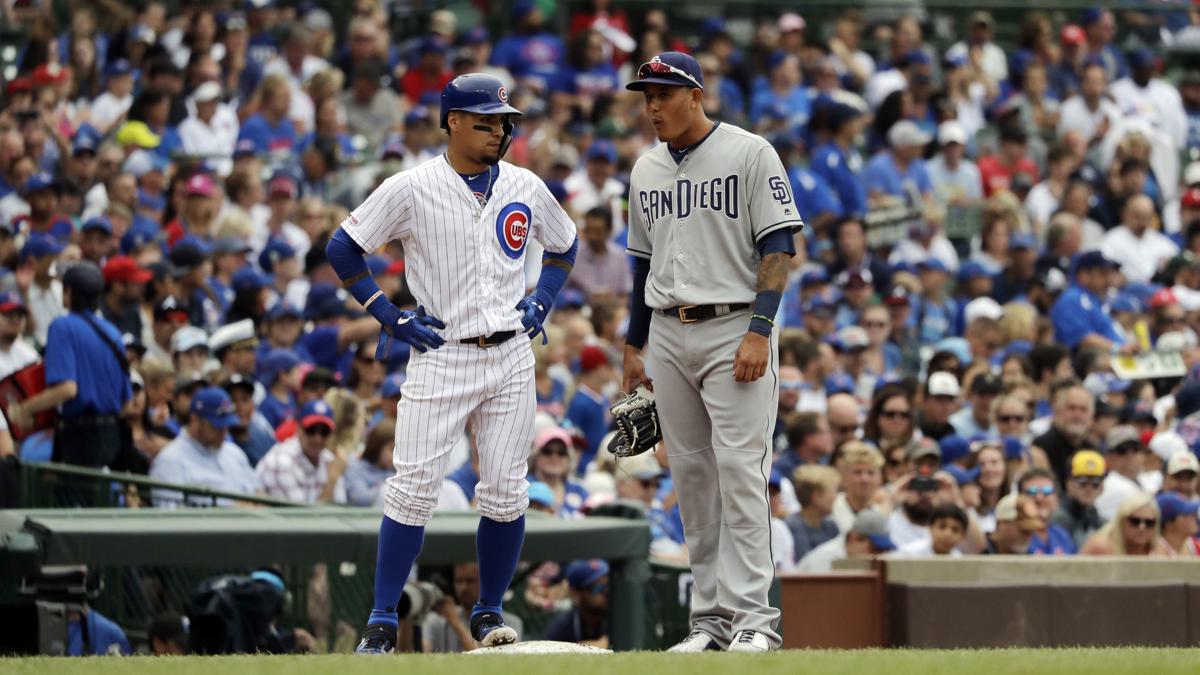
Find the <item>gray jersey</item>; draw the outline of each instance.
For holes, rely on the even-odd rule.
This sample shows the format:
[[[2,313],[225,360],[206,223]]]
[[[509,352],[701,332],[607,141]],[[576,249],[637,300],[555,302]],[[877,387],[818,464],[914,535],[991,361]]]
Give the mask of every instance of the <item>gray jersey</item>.
[[[682,305],[754,302],[760,256],[755,245],[764,236],[781,228],[799,229],[803,225],[794,203],[786,170],[773,147],[763,138],[732,125],[719,123],[707,138],[677,164],[664,142],[641,157],[632,170],[630,192],[628,254],[651,260],[645,300],[649,308],[662,309]]]

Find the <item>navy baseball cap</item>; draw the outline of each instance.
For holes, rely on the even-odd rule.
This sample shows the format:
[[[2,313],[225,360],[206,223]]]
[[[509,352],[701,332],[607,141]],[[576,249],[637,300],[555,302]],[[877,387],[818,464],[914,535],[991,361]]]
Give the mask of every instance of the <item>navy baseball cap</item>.
[[[58,185],[51,173],[41,172],[35,174],[28,179],[22,187],[21,194],[23,196],[29,195],[42,190],[51,189],[57,189]]]
[[[72,155],[77,156],[83,153],[90,153],[94,155],[96,152],[98,144],[96,137],[92,133],[81,128],[76,134],[72,143]]]
[[[840,372],[830,375],[825,381],[825,385],[826,395],[828,396],[840,393],[853,393],[856,386],[854,379],[845,373]]]
[[[302,311],[297,307],[287,302],[281,301],[271,306],[267,311],[265,317],[266,321],[274,321],[282,318],[289,317],[299,320],[303,318]]]
[[[638,79],[627,84],[625,89],[633,91],[643,91],[647,85],[656,84],[693,87],[703,89],[704,85],[702,70],[696,59],[689,55],[676,51],[668,51],[654,57],[649,61],[641,65],[637,71]]]
[[[177,273],[186,273],[206,261],[211,254],[211,246],[195,236],[189,235],[181,239],[171,250],[169,254],[169,260],[175,266]]]
[[[288,242],[280,238],[272,238],[262,251],[259,257],[259,264],[263,271],[269,274],[274,272],[275,265],[284,260],[296,258],[296,251]]]
[[[579,560],[571,562],[564,571],[564,577],[572,589],[579,590],[588,589],[603,577],[608,575],[610,571],[609,565],[606,561],[599,559]]]
[[[281,374],[299,366],[301,362],[299,355],[293,349],[279,348],[269,350],[263,360],[262,371],[262,378],[265,384],[269,386],[273,384]]]
[[[400,396],[402,387],[406,379],[406,375],[402,373],[395,373],[387,377],[384,381],[381,390],[381,396],[384,398],[391,398]]]
[[[235,293],[251,292],[255,292],[267,287],[270,285],[270,280],[264,275],[249,266],[238,269],[232,276],[231,281],[232,287]]]
[[[31,257],[57,256],[64,250],[65,245],[51,235],[43,233],[35,233],[30,235],[20,253],[20,258],[25,259]]]
[[[959,284],[975,279],[990,276],[981,263],[973,260],[968,260],[962,264],[959,270],[958,277]]]
[[[104,216],[98,216],[90,219],[82,226],[81,231],[85,232],[89,230],[99,230],[110,236],[113,234],[113,225],[110,219]]]
[[[942,459],[945,464],[949,464],[970,454],[970,449],[968,441],[964,438],[960,436],[951,434],[944,437],[939,441],[939,445],[942,455]]]
[[[596,139],[588,148],[584,156],[585,160],[601,160],[614,165],[617,161],[617,152],[615,147],[610,141],[603,139]]]
[[[948,464],[943,467],[943,470],[950,474],[956,481],[959,486],[965,485],[974,482],[979,476],[981,472],[981,467],[976,467],[973,469],[966,469],[957,464]]]
[[[1119,269],[1121,264],[1108,258],[1100,250],[1093,250],[1082,254],[1076,257],[1071,266],[1071,273],[1073,275],[1080,271],[1106,267],[1113,269]]]
[[[830,281],[829,277],[824,269],[816,269],[804,273],[801,277],[799,283],[801,289],[816,285],[827,285]]]
[[[135,218],[133,222],[120,240],[120,250],[122,254],[128,254],[148,244],[156,242],[160,233],[160,229],[155,222],[147,218]]]
[[[1158,495],[1156,499],[1161,515],[1161,520],[1164,525],[1177,517],[1188,516],[1195,518],[1200,507],[1200,501],[1194,500],[1188,500],[1174,492],[1164,491]]]
[[[300,427],[306,429],[319,424],[328,426],[331,431],[336,429],[336,424],[334,421],[332,408],[323,399],[317,399],[305,405],[300,411]]]
[[[119,58],[109,62],[104,69],[104,73],[105,77],[111,77],[129,75],[133,73],[133,67],[129,60],[123,58]]]
[[[306,306],[304,310],[304,318],[312,320],[318,320],[335,316],[340,316],[346,314],[345,299],[345,292],[332,284],[328,283],[317,283],[312,285],[306,300]]]
[[[210,386],[200,390],[193,396],[190,406],[190,414],[198,416],[218,429],[225,429],[240,424],[240,420],[235,413],[232,400],[224,388]]]

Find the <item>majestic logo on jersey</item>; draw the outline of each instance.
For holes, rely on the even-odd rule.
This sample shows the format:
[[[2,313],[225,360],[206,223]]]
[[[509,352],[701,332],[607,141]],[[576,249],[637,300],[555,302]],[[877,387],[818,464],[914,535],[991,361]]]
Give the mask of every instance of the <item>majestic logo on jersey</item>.
[[[693,209],[704,209],[719,213],[732,220],[737,219],[739,214],[739,191],[740,179],[736,173],[723,177],[718,177],[698,182],[682,178],[676,179],[673,190],[639,190],[638,201],[648,228],[661,218],[672,215],[677,219],[684,219],[692,214]]]
[[[523,253],[531,222],[531,209],[526,205],[519,202],[514,202],[507,205],[500,210],[496,220],[496,229],[498,241],[503,252],[512,259],[519,259]]]
[[[508,103],[508,95],[506,87],[502,86],[497,90],[497,98],[500,103]]]

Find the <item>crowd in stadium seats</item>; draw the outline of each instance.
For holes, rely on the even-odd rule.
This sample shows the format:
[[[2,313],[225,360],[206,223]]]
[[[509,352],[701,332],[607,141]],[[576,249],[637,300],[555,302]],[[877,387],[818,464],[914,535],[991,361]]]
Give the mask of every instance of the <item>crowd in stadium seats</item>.
[[[535,342],[538,415],[530,462],[531,509],[574,519],[615,502],[640,504],[651,523],[654,556],[686,563],[688,553],[664,451],[618,463],[606,449],[632,283],[625,244],[629,169],[656,140],[641,111],[642,99],[622,88],[639,64],[667,48],[691,51],[704,69],[707,114],[765,136],[782,156],[804,222],[780,314],[779,407],[770,489],[777,568],[818,570],[855,555],[1067,554],[1196,555],[1200,410],[1200,70],[1165,68],[1162,46],[1200,41],[1200,10],[1074,12],[1064,24],[1037,10],[1023,16],[1015,44],[996,44],[996,21],[985,11],[955,14],[954,25],[856,10],[810,22],[796,13],[728,24],[719,17],[679,26],[663,9],[622,9],[602,0],[553,12],[554,1],[517,0],[467,20],[445,9],[404,20],[386,0],[357,0],[331,15],[328,3],[262,0],[70,2],[70,17],[54,17],[45,2],[0,9],[26,36],[5,81],[0,120],[0,379],[44,361],[46,392],[7,406],[0,453],[140,471],[161,479],[309,503],[381,504],[408,352],[374,360],[379,326],[341,288],[324,255],[329,235],[383,178],[439,157],[446,137],[437,124],[440,90],[456,74],[485,70],[505,82],[522,117],[506,161],[535,170],[576,221],[581,244],[575,268],[550,317],[547,343]],[[478,450],[467,428],[439,498],[440,510],[470,509],[477,479]],[[395,241],[368,258],[371,272],[398,307],[412,308],[402,249]],[[96,370],[118,336],[128,375]],[[59,422],[28,434],[39,412],[58,408]],[[116,440],[63,448],[83,430]],[[538,245],[529,244],[528,285],[536,284]]]

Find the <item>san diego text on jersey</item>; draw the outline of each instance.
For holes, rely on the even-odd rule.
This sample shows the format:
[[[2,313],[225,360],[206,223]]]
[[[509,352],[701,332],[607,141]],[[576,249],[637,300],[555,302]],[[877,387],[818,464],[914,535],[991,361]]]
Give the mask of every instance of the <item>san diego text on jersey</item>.
[[[724,214],[728,219],[737,219],[739,211],[739,175],[731,174],[724,177],[715,177],[707,180],[695,182],[687,178],[676,178],[673,190],[643,190],[638,192],[638,202],[649,230],[662,217],[674,215],[678,219],[686,218],[691,215],[693,208],[709,210]]]

